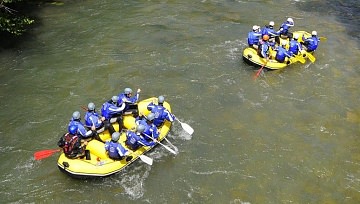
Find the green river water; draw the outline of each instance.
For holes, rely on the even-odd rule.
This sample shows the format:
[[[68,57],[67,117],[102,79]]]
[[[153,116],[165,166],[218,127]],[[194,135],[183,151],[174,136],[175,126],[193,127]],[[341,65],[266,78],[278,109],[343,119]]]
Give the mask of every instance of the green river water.
[[[249,1],[238,0],[234,1],[199,0],[119,1],[111,0],[91,1],[65,1],[60,5],[48,4],[39,7],[39,23],[24,41],[11,48],[2,49],[0,53],[0,162],[0,203],[274,203],[360,203],[360,119],[359,66],[360,62],[359,41],[359,3],[355,1],[267,1],[263,0]],[[54,149],[59,138],[65,132],[72,113],[92,100],[99,107],[106,100],[122,91],[125,87],[141,88],[141,99],[164,94],[177,118],[193,127],[195,131],[191,137],[175,122],[168,138],[180,150],[176,157],[160,146],[147,154],[154,159],[154,164],[149,166],[139,160],[121,172],[106,178],[87,180],[76,180],[60,172],[56,166],[58,154],[36,162],[33,157],[34,152],[46,149]],[[314,55],[317,59],[315,63],[296,64],[283,70],[266,72],[254,82],[253,77],[257,69],[243,62],[241,53],[247,44],[247,34],[255,23],[262,26],[273,20],[277,28],[288,16],[295,20],[294,30],[318,31],[319,36],[326,37]]]

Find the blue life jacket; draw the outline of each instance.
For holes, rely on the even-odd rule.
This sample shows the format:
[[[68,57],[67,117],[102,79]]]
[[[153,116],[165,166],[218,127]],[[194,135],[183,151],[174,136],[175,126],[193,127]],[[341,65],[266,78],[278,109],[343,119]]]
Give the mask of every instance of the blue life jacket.
[[[149,124],[148,124],[146,119],[144,117],[144,119],[136,121],[137,125],[141,124],[145,126],[145,129],[143,133],[141,133],[148,136],[145,136],[145,139],[149,141],[150,139],[151,141],[151,138],[157,139],[159,136],[160,135],[157,128],[153,123]]]
[[[77,120],[71,119],[68,125],[69,128],[70,126],[74,125],[78,127],[77,133],[80,135],[81,135],[82,139],[83,138],[89,137],[86,135],[87,131],[83,124],[80,120]]]
[[[307,47],[307,51],[310,52],[311,52],[316,50],[318,46],[319,40],[316,36],[312,36],[312,37],[305,39],[304,44],[305,47]]]
[[[154,121],[153,122],[155,126],[159,127],[167,120],[171,122],[172,122],[175,120],[175,116],[169,112],[166,108],[161,105],[156,105],[151,102],[147,107],[147,109],[153,113],[154,113],[155,117]]]
[[[130,104],[132,104],[137,103],[139,96],[139,95],[137,92],[136,95],[130,98],[131,97],[127,97],[125,93],[121,93],[117,96],[119,97],[118,102],[118,104],[121,104],[125,103],[125,105],[124,112],[130,108]]]
[[[281,35],[287,35],[291,26],[290,23],[286,21],[287,22],[282,23],[282,25],[281,25],[279,30]]]
[[[264,26],[266,27],[262,28],[261,32],[262,34],[262,38],[264,35],[268,35],[270,39],[271,38],[275,38],[274,37],[279,35],[279,33],[274,30],[275,29],[268,27],[270,26]]]
[[[284,62],[286,57],[289,57],[290,59],[291,56],[285,48],[281,46],[277,47],[275,50],[277,51],[275,59],[280,62]]]
[[[116,160],[117,159],[121,159],[126,155],[127,151],[120,143],[112,141],[109,141],[105,142],[105,149],[108,153],[109,157]]]
[[[289,44],[289,52],[293,55],[297,55],[301,48],[300,47],[300,43],[296,40],[292,39]]]
[[[258,55],[263,58],[265,58],[269,57],[269,52],[268,54],[269,49],[269,45],[268,42],[261,41],[260,44],[258,51]]]
[[[87,112],[86,113],[84,118],[85,120],[85,125],[89,128],[91,128],[93,125],[94,123],[95,127],[95,128],[99,128],[103,125],[101,121],[99,121],[99,116],[100,118],[99,114],[93,111],[89,111]]]
[[[135,132],[129,130],[126,134],[127,140],[126,138],[125,144],[131,148],[133,150],[135,150],[144,145],[147,146],[151,146],[155,145],[155,142],[146,140],[142,135]]]
[[[261,38],[261,33],[253,31],[252,31],[248,33],[248,45],[250,46],[254,45],[258,45],[259,44],[260,36]]]
[[[120,107],[117,106],[112,103],[112,100],[110,100],[106,102],[102,105],[101,113],[103,117],[108,120],[112,118],[122,114],[125,106],[124,104]]]

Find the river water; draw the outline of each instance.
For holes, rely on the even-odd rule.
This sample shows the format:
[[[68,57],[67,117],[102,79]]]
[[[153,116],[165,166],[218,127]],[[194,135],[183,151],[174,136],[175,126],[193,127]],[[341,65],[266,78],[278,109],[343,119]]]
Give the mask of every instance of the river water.
[[[38,10],[40,20],[27,39],[13,48],[2,50],[0,54],[0,113],[1,127],[0,134],[1,188],[0,198],[3,203],[237,203],[360,203],[360,137],[359,50],[359,2],[341,1],[239,1],[188,1],[126,1],[106,0],[102,1],[64,1],[62,5],[46,4]],[[154,159],[154,165],[149,166],[139,160],[120,173],[106,178],[89,180],[75,180],[60,172],[57,167],[57,155],[38,161],[33,158],[34,152],[46,149],[54,149],[59,138],[65,130],[72,113],[92,100],[98,107],[106,100],[122,91],[125,87],[142,88],[141,99],[164,94],[177,118],[193,127],[195,131],[192,136],[186,135],[179,123],[175,122],[168,138],[181,152],[175,156],[159,146],[147,155]],[[326,37],[315,54],[316,63],[296,64],[281,71],[267,71],[254,81],[255,69],[242,61],[242,51],[246,46],[246,35],[254,24],[263,26],[272,20],[279,26],[288,16],[295,20],[294,30],[318,31],[319,36]]]

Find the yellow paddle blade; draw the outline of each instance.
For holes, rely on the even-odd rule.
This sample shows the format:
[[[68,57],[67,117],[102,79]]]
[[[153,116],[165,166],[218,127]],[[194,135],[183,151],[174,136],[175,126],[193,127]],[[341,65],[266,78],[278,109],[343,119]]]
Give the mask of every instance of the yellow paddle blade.
[[[305,52],[310,61],[313,63],[317,60],[316,59],[311,53]]]
[[[319,37],[320,41],[327,41],[327,38],[325,37]]]
[[[300,55],[295,55],[295,59],[302,63],[303,64],[307,61]]]

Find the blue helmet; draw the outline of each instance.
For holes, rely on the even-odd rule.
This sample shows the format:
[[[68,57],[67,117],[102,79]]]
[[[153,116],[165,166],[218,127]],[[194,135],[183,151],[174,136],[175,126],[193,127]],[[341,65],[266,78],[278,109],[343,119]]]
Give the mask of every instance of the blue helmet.
[[[68,130],[70,134],[75,135],[76,134],[78,130],[78,126],[76,125],[72,125],[68,127]]]

